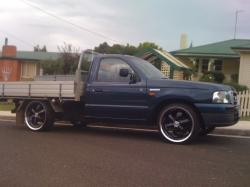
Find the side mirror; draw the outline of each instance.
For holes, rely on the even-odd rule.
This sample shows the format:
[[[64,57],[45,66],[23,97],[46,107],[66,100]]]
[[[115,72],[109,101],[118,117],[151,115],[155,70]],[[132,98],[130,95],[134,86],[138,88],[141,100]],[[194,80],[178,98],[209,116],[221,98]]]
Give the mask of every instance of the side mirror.
[[[129,73],[129,70],[125,68],[121,68],[119,74],[121,77],[128,77]]]

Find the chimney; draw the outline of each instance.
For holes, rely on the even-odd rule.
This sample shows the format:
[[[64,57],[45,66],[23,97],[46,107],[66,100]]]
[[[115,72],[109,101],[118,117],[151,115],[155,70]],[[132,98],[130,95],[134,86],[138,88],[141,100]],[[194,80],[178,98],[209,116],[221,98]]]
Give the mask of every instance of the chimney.
[[[188,47],[188,38],[187,34],[183,33],[182,35],[181,33],[180,44],[180,49],[184,49]]]
[[[8,38],[5,38],[5,43],[3,47],[2,48],[2,56],[5,57],[16,57],[16,55],[17,51],[16,46],[12,45],[8,45]]]
[[[5,46],[9,45],[8,44],[8,38],[5,38]]]

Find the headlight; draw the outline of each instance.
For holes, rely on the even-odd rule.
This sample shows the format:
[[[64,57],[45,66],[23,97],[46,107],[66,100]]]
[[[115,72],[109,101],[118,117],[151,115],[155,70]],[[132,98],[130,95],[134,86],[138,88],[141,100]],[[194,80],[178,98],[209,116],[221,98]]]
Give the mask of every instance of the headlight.
[[[232,99],[231,92],[227,91],[216,91],[218,92],[214,92],[213,95],[213,103],[231,103],[231,97]]]

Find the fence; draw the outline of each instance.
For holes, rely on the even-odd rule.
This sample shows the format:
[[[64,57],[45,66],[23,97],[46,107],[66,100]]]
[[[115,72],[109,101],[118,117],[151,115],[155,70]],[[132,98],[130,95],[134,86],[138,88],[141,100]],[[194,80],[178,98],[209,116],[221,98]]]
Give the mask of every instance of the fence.
[[[75,79],[75,75],[43,75],[41,76],[36,76],[35,79],[37,81],[73,81]]]
[[[250,116],[250,91],[248,90],[240,92],[239,91],[237,98],[238,98],[238,102],[240,105],[240,113],[241,117],[243,117]]]

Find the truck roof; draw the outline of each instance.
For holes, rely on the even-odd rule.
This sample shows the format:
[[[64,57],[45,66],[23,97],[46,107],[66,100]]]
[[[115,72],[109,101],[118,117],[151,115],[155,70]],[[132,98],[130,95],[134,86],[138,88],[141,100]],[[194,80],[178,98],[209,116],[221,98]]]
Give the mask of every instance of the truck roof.
[[[135,58],[133,59],[138,58],[138,57],[133,56],[129,55],[117,54],[102,54],[98,53],[98,54],[95,55],[100,58],[106,57],[110,57],[113,58],[111,57],[119,58],[127,60],[133,58],[131,59]]]

